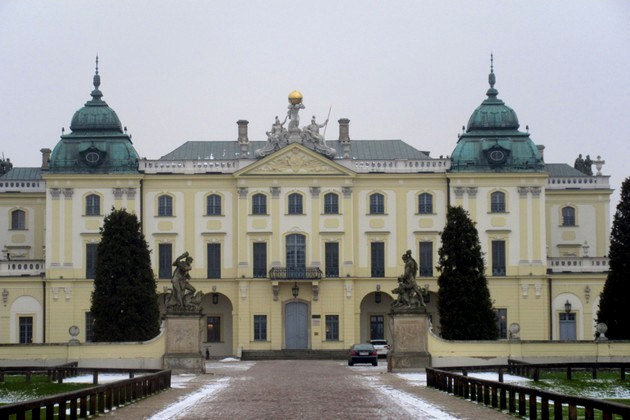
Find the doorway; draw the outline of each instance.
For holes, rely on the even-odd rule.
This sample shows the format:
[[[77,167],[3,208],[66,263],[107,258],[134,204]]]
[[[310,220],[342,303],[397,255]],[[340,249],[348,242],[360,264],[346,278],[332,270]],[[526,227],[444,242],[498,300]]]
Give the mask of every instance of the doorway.
[[[308,349],[308,305],[303,302],[290,302],[285,305],[285,349]]]

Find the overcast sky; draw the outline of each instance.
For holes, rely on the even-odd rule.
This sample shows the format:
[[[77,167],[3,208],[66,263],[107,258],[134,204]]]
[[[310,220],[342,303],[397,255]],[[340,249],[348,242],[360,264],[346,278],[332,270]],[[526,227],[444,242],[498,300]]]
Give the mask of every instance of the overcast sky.
[[[99,54],[104,98],[128,128],[140,156],[156,159],[189,140],[236,140],[238,119],[248,119],[250,140],[264,140],[275,115],[286,113],[287,94],[296,88],[304,94],[303,121],[313,114],[323,120],[332,104],[331,122],[326,139],[338,138],[338,118],[349,117],[351,139],[401,139],[434,156],[451,154],[462,126],[486,95],[490,51],[494,52],[499,97],[516,111],[523,130],[528,124],[533,142],[545,145],[545,161],[572,163],[579,153],[602,156],[615,193],[610,206],[616,206],[620,184],[630,174],[628,144],[630,140],[630,1],[437,1],[381,2],[363,1],[242,1],[44,1],[0,0],[0,150],[18,166],[39,166],[41,148],[56,145],[62,127],[68,128],[73,113],[90,98],[95,53]]]

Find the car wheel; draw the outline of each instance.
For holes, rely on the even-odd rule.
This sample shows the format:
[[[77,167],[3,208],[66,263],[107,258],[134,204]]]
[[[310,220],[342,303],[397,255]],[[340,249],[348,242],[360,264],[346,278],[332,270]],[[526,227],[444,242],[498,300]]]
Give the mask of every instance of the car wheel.
[[[355,365],[354,364],[352,361],[348,361],[348,365],[351,366]]]
[[[374,366],[377,366],[378,365],[378,361],[376,361],[372,362],[373,367]]]

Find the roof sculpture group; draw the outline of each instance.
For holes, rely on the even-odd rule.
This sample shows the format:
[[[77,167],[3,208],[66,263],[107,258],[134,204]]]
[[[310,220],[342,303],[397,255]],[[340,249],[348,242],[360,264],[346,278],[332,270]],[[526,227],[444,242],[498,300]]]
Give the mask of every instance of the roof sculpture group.
[[[303,96],[299,91],[294,91],[289,94],[289,102],[287,114],[281,123],[277,115],[270,131],[266,131],[267,139],[267,144],[254,152],[255,157],[260,158],[268,155],[286,146],[291,143],[299,143],[327,157],[332,158],[336,155],[337,151],[333,148],[327,146],[324,137],[320,132],[320,128],[325,128],[329,122],[327,118],[323,124],[318,124],[314,115],[310,124],[300,129],[299,124],[300,122],[299,111],[306,108],[302,102]],[[288,128],[283,127],[289,119]]]

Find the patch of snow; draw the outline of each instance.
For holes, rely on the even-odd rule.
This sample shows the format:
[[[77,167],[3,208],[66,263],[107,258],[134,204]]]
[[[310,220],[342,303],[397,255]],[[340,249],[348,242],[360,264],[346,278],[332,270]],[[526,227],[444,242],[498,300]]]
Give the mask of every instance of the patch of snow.
[[[383,384],[375,377],[369,377],[367,384],[386,396],[389,400],[395,402],[407,412],[410,417],[408,418],[425,419],[457,419],[437,406],[430,403],[418,397]]]
[[[104,373],[98,375],[98,384],[104,384],[129,379],[129,374],[112,374]],[[65,383],[86,383],[91,384],[93,380],[93,374],[88,374],[86,375],[82,375],[71,377],[64,378],[63,381]],[[142,376],[144,374],[136,374],[135,377]]]
[[[240,362],[240,359],[232,357],[226,357],[228,358],[221,359],[220,362]]]
[[[251,368],[256,362],[244,362],[238,361],[234,362],[230,361],[221,361],[213,362],[206,362],[205,366],[208,373],[212,373],[213,370],[220,370],[245,371]]]
[[[199,401],[205,398],[211,399],[215,397],[218,392],[228,386],[230,378],[221,378],[221,379],[206,385],[194,392],[186,395],[181,398],[176,402],[168,406],[159,412],[150,417],[149,420],[159,420],[179,418],[186,415],[186,412]]]
[[[469,372],[468,376],[473,377],[478,379],[489,380],[498,382],[498,373],[494,372]],[[525,377],[508,374],[503,374],[503,383],[525,382],[532,381],[532,379]]]
[[[397,373],[399,374],[395,374],[402,379],[406,380],[410,382],[414,385],[421,386],[426,386],[426,373]]]

